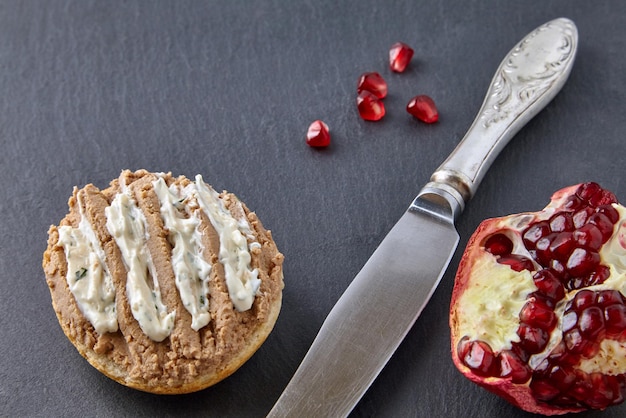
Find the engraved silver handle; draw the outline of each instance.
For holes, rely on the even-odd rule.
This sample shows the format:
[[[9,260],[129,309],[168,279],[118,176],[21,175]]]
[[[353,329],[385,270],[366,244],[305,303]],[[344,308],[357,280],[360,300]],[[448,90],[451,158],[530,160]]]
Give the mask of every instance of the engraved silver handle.
[[[451,207],[454,219],[462,212],[465,203],[471,199],[489,167],[500,152],[517,132],[545,106],[560,91],[571,71],[577,49],[578,35],[574,22],[565,18],[558,18],[539,27],[525,37],[510,51],[497,69],[481,108],[473,123],[464,137],[455,149],[431,177],[430,181],[417,196],[429,200],[444,198]]]

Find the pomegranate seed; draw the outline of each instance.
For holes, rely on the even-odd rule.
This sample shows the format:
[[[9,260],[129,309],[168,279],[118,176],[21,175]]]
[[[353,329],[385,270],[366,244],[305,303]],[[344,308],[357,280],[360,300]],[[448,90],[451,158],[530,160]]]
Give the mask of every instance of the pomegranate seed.
[[[584,207],[573,214],[572,218],[574,225],[575,229],[581,228],[587,221],[589,217],[592,213],[594,213],[593,209],[588,207]]]
[[[549,225],[546,221],[542,221],[534,224],[528,227],[524,232],[522,236],[523,242],[527,249],[534,249],[538,241],[550,233]]]
[[[574,248],[575,243],[573,239],[573,234],[570,232],[560,232],[553,239],[550,244],[549,250],[553,257],[561,261],[567,261]]]
[[[519,346],[528,354],[535,354],[541,352],[547,344],[549,336],[547,332],[540,328],[531,326],[527,324],[521,323],[517,331],[520,338]]]
[[[359,113],[362,119],[369,121],[377,121],[383,118],[385,114],[385,108],[383,102],[370,92],[364,90],[359,93],[357,97],[357,105]]]
[[[591,286],[603,283],[610,275],[610,269],[604,265],[600,265],[584,280],[583,285],[586,286]]]
[[[587,182],[589,183],[584,183],[580,185],[576,193],[582,200],[587,202],[597,194],[601,193],[602,189],[600,185],[594,182]]]
[[[531,260],[521,255],[512,254],[507,256],[504,256],[498,259],[498,263],[509,266],[515,271],[520,272],[524,270],[528,270],[530,271],[534,270],[534,265]]]
[[[537,260],[540,264],[544,265],[548,264],[553,257],[551,252],[550,248],[552,241],[556,236],[556,234],[550,234],[543,237],[536,242],[535,249],[535,253]]]
[[[602,309],[596,306],[592,306],[584,310],[580,315],[578,323],[578,326],[583,336],[589,338],[595,338],[599,336],[604,327],[604,313]]]
[[[583,202],[581,198],[576,195],[570,195],[567,200],[564,206],[564,209],[570,211],[575,211],[579,209],[583,204]]]
[[[494,255],[499,256],[508,255],[512,253],[513,247],[513,242],[504,234],[495,234],[488,238],[485,244],[485,250],[489,252]]]
[[[389,53],[389,57],[390,67],[392,71],[397,72],[404,72],[413,56],[414,51],[411,47],[406,44],[401,42],[397,42],[391,46]]]
[[[620,216],[618,211],[613,206],[609,204],[604,204],[606,205],[599,205],[596,211],[603,214],[608,218],[610,222],[614,224],[618,221]]]
[[[427,123],[434,123],[438,121],[439,117],[438,111],[434,102],[429,96],[423,95],[419,95],[412,98],[407,105],[406,109],[408,113],[409,113],[421,121]]]
[[[589,205],[593,207],[615,203],[617,203],[617,199],[613,193],[607,190],[602,189],[600,185],[596,183],[591,182],[589,183],[585,183],[580,186],[576,193],[580,198],[588,202]]]
[[[607,190],[602,190],[602,192],[598,194],[593,196],[590,200],[590,206],[598,206],[610,204],[617,203],[617,199],[615,195],[611,192]]]
[[[610,386],[606,377],[599,373],[592,373],[590,378],[592,389],[588,394],[588,396],[584,402],[592,408],[598,409],[605,408],[611,404],[614,397],[614,389]]]
[[[622,304],[614,304],[616,305],[607,306],[604,310],[604,319],[605,319],[607,335],[611,337],[614,337],[618,335],[626,329],[626,307]]]
[[[549,261],[548,267],[552,269],[554,271],[560,276],[562,280],[566,280],[570,277],[566,271],[565,267],[562,262],[556,259],[554,259]]]
[[[482,341],[472,341],[467,348],[463,357],[464,364],[478,374],[484,376],[494,376],[498,365],[491,347],[486,343]]]
[[[530,382],[530,387],[535,398],[541,401],[545,401],[546,402],[550,401],[560,394],[560,390],[555,387],[543,379],[532,378],[534,379]]]
[[[563,338],[567,348],[569,352],[576,354],[580,354],[584,352],[587,348],[587,340],[584,339],[579,329],[574,328],[564,334]]]
[[[577,378],[575,371],[566,366],[556,365],[551,368],[551,369],[548,375],[549,380],[562,392],[566,392],[573,384]]]
[[[316,120],[308,127],[306,142],[309,146],[314,147],[327,147],[330,143],[330,138],[329,129],[327,124],[320,120]]]
[[[582,226],[578,229],[573,232],[572,237],[578,246],[596,251],[599,250],[603,243],[603,236],[601,230],[595,225],[590,223]]]
[[[534,283],[540,292],[547,297],[555,301],[561,300],[565,295],[564,291],[563,286],[559,280],[551,269],[542,269],[536,273],[533,277]]]
[[[611,237],[613,233],[614,223],[610,221],[610,220],[605,214],[601,213],[595,213],[589,218],[588,223],[596,225],[600,229],[603,238],[603,242],[605,242]]]
[[[574,229],[574,225],[571,214],[567,212],[562,212],[554,215],[549,221],[551,231],[556,232],[571,231]]]
[[[578,314],[574,311],[572,310],[565,313],[562,320],[562,328],[563,332],[565,332],[571,330],[578,322]]]
[[[593,291],[584,289],[577,293],[571,303],[571,308],[579,312],[593,305],[596,299],[596,295]]]
[[[587,250],[583,248],[577,248],[576,247],[567,261],[566,268],[567,270],[572,276],[579,277],[587,275],[594,271],[600,260],[600,255],[596,252]]]
[[[500,377],[510,377],[513,383],[526,383],[532,374],[527,364],[517,354],[510,350],[506,350],[499,354],[500,362]]]
[[[617,290],[604,290],[599,292],[598,293],[596,299],[597,305],[603,308],[615,304],[620,304],[624,303],[624,298],[621,293]]]
[[[554,328],[558,320],[552,308],[540,299],[536,298],[531,298],[524,306],[521,310],[519,317],[521,321],[531,326],[541,327],[545,330],[550,331]]]
[[[388,91],[388,87],[386,82],[380,74],[376,72],[368,72],[362,74],[359,79],[357,86],[357,93],[364,91],[368,91],[373,94],[379,99],[382,99],[386,97]]]
[[[626,377],[623,375],[619,376],[613,375],[606,375],[607,384],[613,389],[614,396],[612,400],[612,405],[616,405],[623,402],[625,393],[621,393],[626,387]]]
[[[568,392],[568,394],[579,401],[584,403],[590,395],[593,390],[592,384],[588,376],[578,372],[575,382]]]

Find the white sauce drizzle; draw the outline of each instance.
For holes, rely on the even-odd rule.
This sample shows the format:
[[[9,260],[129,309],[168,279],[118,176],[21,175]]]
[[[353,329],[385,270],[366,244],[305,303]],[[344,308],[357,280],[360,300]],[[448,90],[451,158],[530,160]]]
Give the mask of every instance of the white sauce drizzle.
[[[220,240],[219,261],[224,266],[226,283],[231,300],[238,311],[244,311],[250,309],[260,285],[257,269],[250,269],[251,256],[249,249],[259,245],[258,243],[252,243],[248,246],[246,235],[250,235],[251,230],[245,219],[236,220],[225,207],[217,192],[205,183],[200,175],[197,175],[195,184],[198,201],[201,208],[209,218],[211,223],[219,235]]]
[[[123,260],[128,272],[127,277],[126,290],[132,313],[145,334],[153,340],[159,342],[169,336],[173,328],[175,316],[175,311],[168,313],[167,308],[162,302],[155,267],[146,244],[148,237],[145,217],[130,195],[123,185],[122,192],[117,194],[110,206],[105,209],[107,220],[106,227],[114,238],[121,252]],[[148,276],[152,277],[152,282],[150,286]]]
[[[211,266],[203,257],[202,233],[199,229],[201,222],[192,206],[196,203],[207,216],[218,234],[220,242],[219,261],[224,267],[226,283],[231,300],[238,311],[244,311],[251,308],[261,283],[257,269],[252,269],[250,251],[262,247],[255,239],[253,230],[245,217],[236,219],[224,205],[217,192],[203,181],[200,175],[196,176],[196,181],[183,188],[174,184],[168,187],[162,176],[152,183],[160,204],[160,213],[168,232],[168,238],[172,246],[172,262],[177,288],[184,306],[192,317],[192,329],[197,331],[208,324],[210,320],[208,295]],[[120,250],[127,272],[126,291],[133,316],[147,336],[158,343],[170,335],[174,326],[176,311],[168,312],[162,301],[155,267],[147,245],[149,237],[146,218],[132,197],[126,185],[122,183],[122,189],[105,210],[106,226]],[[80,220],[78,228],[59,226],[59,244],[63,246],[68,265],[67,283],[82,313],[99,334],[118,331],[115,301],[115,289],[106,262],[106,256],[90,224],[83,214],[79,200]]]
[[[66,280],[69,288],[79,308],[87,320],[91,323],[98,334],[118,331],[118,325],[115,304],[115,289],[106,264],[106,256],[90,224],[84,215],[82,209],[80,200],[77,196],[80,215],[78,229],[67,225],[58,227],[59,235],[59,244],[63,247],[67,262],[67,271]]]
[[[184,201],[191,198],[194,188],[192,184],[183,189],[175,184],[168,187],[161,176],[153,184],[155,192],[160,202],[160,213],[168,232],[168,239],[172,247],[172,264],[174,272],[176,285],[185,308],[192,316],[192,329],[197,331],[208,324],[210,320],[208,296],[208,284],[210,276],[211,265],[204,260],[202,256],[203,249],[202,240],[202,234],[199,229],[201,221]]]

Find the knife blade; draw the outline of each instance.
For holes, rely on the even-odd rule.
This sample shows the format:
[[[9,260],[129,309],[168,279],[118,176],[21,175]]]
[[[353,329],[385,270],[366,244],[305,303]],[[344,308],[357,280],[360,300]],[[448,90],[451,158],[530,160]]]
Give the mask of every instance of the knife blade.
[[[578,44],[578,35],[575,23],[564,17],[546,23],[528,34],[507,54],[494,75],[482,105],[471,127],[455,149],[435,172],[400,219],[383,240],[329,313],[301,364],[268,416],[273,417],[339,417],[348,415],[396,350],[423,310],[445,272],[460,240],[454,223],[476,191],[490,165],[511,138],[559,92],[570,74]]]

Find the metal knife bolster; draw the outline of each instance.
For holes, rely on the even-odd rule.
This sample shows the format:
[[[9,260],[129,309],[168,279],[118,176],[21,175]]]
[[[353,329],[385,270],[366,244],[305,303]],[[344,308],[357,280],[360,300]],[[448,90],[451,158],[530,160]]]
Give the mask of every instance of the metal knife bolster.
[[[557,94],[569,75],[577,47],[577,32],[574,23],[562,18],[548,22],[525,37],[506,57],[496,72],[482,106],[472,126],[454,151],[435,172],[405,213],[385,238],[333,308],[296,373],[270,413],[269,417],[339,417],[348,415],[399,345],[427,303],[444,273],[458,243],[459,237],[454,227],[454,221],[474,194],[486,171],[499,153],[518,130],[537,113]]]

